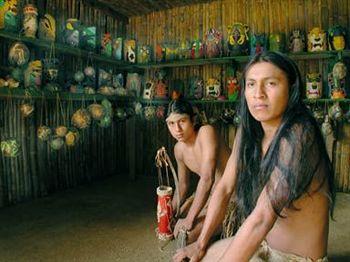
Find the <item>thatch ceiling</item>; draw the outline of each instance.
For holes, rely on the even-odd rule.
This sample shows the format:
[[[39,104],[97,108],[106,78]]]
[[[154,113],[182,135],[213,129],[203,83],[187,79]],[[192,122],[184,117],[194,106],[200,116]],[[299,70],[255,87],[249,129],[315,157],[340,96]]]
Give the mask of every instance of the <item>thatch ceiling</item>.
[[[156,11],[187,5],[206,2],[211,2],[214,0],[85,0],[90,4],[102,9],[105,9],[109,13],[113,13],[117,16],[122,17],[120,18],[125,18],[147,14]]]

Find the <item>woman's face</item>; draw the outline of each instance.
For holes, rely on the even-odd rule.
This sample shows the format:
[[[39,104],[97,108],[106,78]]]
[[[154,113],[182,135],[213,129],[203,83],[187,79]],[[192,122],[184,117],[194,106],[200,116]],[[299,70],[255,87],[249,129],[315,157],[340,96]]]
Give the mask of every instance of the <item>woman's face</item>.
[[[267,125],[275,127],[279,126],[283,115],[287,107],[289,95],[289,86],[286,74],[276,66],[268,62],[259,62],[251,66],[246,73],[246,81],[244,94],[248,105],[249,110],[252,116],[263,125]]]
[[[186,143],[193,135],[195,132],[193,123],[191,120],[190,116],[187,114],[185,114],[171,113],[167,119],[166,120],[168,128],[171,134],[177,141],[184,142]]]

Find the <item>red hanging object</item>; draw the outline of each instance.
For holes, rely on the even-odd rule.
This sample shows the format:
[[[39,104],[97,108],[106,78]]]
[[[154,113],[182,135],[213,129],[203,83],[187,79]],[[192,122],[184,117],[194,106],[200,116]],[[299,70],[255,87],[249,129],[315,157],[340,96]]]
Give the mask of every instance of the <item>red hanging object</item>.
[[[157,235],[159,240],[166,241],[173,239],[173,233],[171,227],[171,222],[173,218],[173,215],[176,216],[179,214],[179,205],[177,205],[176,210],[176,214],[173,213],[172,203],[173,189],[170,185],[168,168],[169,170],[169,167],[174,179],[176,189],[178,189],[178,183],[178,179],[175,170],[167,153],[164,147],[163,147],[158,150],[155,160],[158,172],[159,185],[157,188],[157,194],[158,198],[157,203]],[[175,190],[175,197],[177,197],[177,203],[180,202],[178,190]],[[166,180],[164,182],[162,175],[162,169],[165,169]]]
[[[157,209],[158,234],[158,236],[159,240],[167,240],[172,238],[173,237],[173,233],[171,229],[171,224],[170,224],[173,216],[172,203],[172,188],[168,186],[159,186],[157,189],[158,200]]]

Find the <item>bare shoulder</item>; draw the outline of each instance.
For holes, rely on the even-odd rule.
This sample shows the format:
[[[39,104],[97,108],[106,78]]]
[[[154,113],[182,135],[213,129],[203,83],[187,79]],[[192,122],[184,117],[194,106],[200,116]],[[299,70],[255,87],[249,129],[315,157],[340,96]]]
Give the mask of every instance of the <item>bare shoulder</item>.
[[[174,147],[174,153],[176,160],[182,160],[183,158],[183,152],[184,150],[183,143],[179,142],[177,142]]]
[[[202,125],[198,131],[198,138],[201,140],[206,140],[211,139],[209,140],[216,139],[217,139],[216,131],[214,127],[210,125],[204,125],[203,127]]]

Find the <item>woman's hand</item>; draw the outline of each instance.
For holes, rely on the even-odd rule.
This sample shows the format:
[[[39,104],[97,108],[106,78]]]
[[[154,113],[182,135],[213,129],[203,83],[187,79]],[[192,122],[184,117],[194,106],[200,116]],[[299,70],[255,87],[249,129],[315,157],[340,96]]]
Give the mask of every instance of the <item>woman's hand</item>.
[[[201,249],[198,244],[199,243],[195,242],[183,248],[177,250],[174,256],[173,257],[173,261],[176,262],[182,262],[184,259],[189,258],[190,260],[190,262],[196,262],[201,260],[205,254],[205,250]]]

